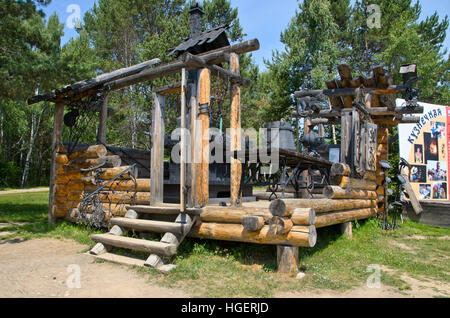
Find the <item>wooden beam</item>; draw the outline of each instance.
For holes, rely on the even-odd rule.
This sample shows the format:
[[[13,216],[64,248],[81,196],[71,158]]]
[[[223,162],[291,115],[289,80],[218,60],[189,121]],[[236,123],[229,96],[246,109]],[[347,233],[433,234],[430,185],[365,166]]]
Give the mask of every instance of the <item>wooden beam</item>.
[[[250,86],[250,81],[241,77],[241,76],[231,71],[226,70],[216,65],[208,65],[203,58],[189,53],[185,53],[182,58],[184,62],[188,67],[197,68],[206,68],[210,70],[212,75],[216,75],[222,79],[229,80],[233,83],[239,83],[241,86],[248,87]]]
[[[424,110],[422,106],[412,108],[404,107],[398,107],[393,110],[386,107],[367,108],[369,115],[373,117],[373,120],[382,119],[386,116],[392,116],[392,117],[405,114],[422,114]],[[318,119],[314,124],[327,123],[323,119],[332,119],[343,116],[342,115],[343,110],[334,109],[328,110],[322,110],[317,113],[313,113],[308,116]],[[292,116],[295,117],[299,117],[297,111],[293,111]],[[405,117],[406,121],[409,116]]]
[[[310,96],[314,96],[323,95],[332,97],[339,96],[356,96],[358,88],[335,88],[337,89],[317,90],[308,90],[298,91],[294,93],[295,98],[300,98]],[[404,92],[406,88],[402,86],[392,85],[385,88],[365,88],[366,93],[369,93],[373,95],[389,95]]]
[[[199,113],[198,117],[201,124],[201,129],[200,134],[201,140],[196,140],[196,142],[201,144],[200,148],[201,156],[201,162],[197,164],[197,192],[196,196],[198,205],[201,207],[206,206],[209,202],[209,173],[210,149],[209,145],[210,111],[211,81],[210,77],[211,73],[209,69],[204,68],[198,71],[198,90],[197,90],[199,105]]]
[[[189,67],[181,60],[148,70],[145,70],[137,74],[109,83],[108,86],[110,89],[115,90],[136,84],[142,82],[165,76],[172,75],[179,72],[183,67],[189,70],[197,68],[195,67]],[[224,62],[227,55],[227,53],[242,54],[254,51],[259,49],[259,41],[255,39],[249,41],[226,47],[202,54],[199,55],[207,65],[212,65]]]
[[[152,140],[151,159],[150,166],[151,164],[151,188],[150,205],[154,206],[163,203],[164,183],[164,147],[165,125],[165,116],[164,111],[165,97],[159,95],[154,92],[153,97],[152,126],[152,132],[151,136]]]
[[[231,126],[230,143],[230,151],[241,151],[241,94],[240,85],[232,82],[231,87],[231,103],[230,122]],[[230,182],[231,186],[230,190],[231,196],[231,205],[236,207],[240,205],[239,199],[240,195],[239,191],[240,187],[242,170],[242,164],[238,159],[232,158],[231,161],[231,173]],[[229,66],[231,71],[238,75],[240,74],[239,56],[233,52],[230,56]]]
[[[180,93],[182,88],[182,82],[176,82],[178,83],[173,83],[165,86],[154,89],[153,92],[163,96],[166,96],[172,94]]]
[[[54,123],[52,137],[51,153],[52,153],[51,159],[50,180],[49,203],[48,219],[49,223],[53,223],[56,218],[56,211],[55,200],[56,188],[58,173],[58,165],[56,161],[57,154],[61,141],[62,132],[63,124],[64,108],[64,104],[58,102],[55,106]]]
[[[186,148],[187,142],[185,133],[186,127],[186,117],[187,111],[186,107],[187,87],[187,78],[186,69],[182,69],[181,75],[182,79],[180,83],[181,95],[181,127],[182,133],[180,139],[181,144],[180,155],[180,212],[185,213],[187,205],[187,199],[186,178],[187,146]]]
[[[55,101],[63,97],[69,99],[88,91],[93,91],[91,90],[101,88],[105,84],[111,81],[126,77],[140,72],[148,68],[153,65],[160,63],[162,61],[159,59],[152,59],[152,60],[141,63],[127,68],[123,68],[115,71],[99,75],[98,77],[88,80],[83,81],[70,85],[60,88],[51,93],[42,95],[38,95],[33,97],[28,100],[29,105],[39,102],[44,101]]]

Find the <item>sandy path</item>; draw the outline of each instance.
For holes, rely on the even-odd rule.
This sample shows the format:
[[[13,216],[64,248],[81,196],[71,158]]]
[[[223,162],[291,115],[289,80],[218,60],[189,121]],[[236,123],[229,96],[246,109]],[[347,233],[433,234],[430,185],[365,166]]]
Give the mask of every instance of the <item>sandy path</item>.
[[[16,194],[25,193],[42,192],[49,191],[49,189],[47,188],[35,188],[31,189],[22,189],[14,190],[0,191],[0,195],[7,194]]]
[[[0,297],[86,297],[90,298],[103,297],[109,298],[124,297],[138,298],[142,297],[157,298],[175,298],[188,297],[183,291],[159,287],[148,283],[144,277],[140,276],[132,269],[122,266],[106,263],[95,263],[92,257],[80,253],[88,248],[73,241],[64,241],[49,239],[37,239],[23,242],[18,239],[12,240],[0,241]],[[66,272],[71,263],[79,266],[81,273],[80,277],[81,289],[68,289],[67,280],[74,272]]]

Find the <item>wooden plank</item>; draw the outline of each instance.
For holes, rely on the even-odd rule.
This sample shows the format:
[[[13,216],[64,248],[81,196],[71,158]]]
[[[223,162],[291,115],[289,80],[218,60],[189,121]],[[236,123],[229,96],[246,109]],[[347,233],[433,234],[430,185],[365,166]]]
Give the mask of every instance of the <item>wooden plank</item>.
[[[52,136],[52,141],[51,150],[52,154],[50,174],[50,180],[49,203],[48,220],[51,224],[55,221],[56,217],[56,208],[55,204],[54,199],[56,192],[56,187],[58,175],[58,165],[56,161],[57,152],[61,142],[63,124],[64,108],[64,104],[60,103],[55,104],[54,124]]]
[[[416,214],[418,215],[422,213],[424,211],[412,187],[409,181],[409,177],[405,174],[402,174],[403,177],[406,181],[405,185],[404,183],[405,190],[408,195],[413,209]]]
[[[230,124],[231,131],[230,138],[230,151],[241,151],[241,90],[239,84],[231,84],[231,101]],[[238,159],[232,158],[231,161],[231,172],[230,183],[231,203],[232,206],[239,206],[241,203],[239,199],[240,195],[239,191],[242,171],[242,164]],[[239,56],[233,52],[230,56],[230,70],[238,75],[240,74]]]
[[[139,213],[150,214],[172,215],[176,215],[180,214],[180,209],[178,204],[163,204],[165,205],[153,206],[142,205],[128,206],[124,207],[128,210],[133,210]],[[185,211],[190,214],[197,215],[201,213],[201,209],[189,208]]]
[[[151,167],[151,191],[150,204],[154,206],[163,203],[164,183],[164,155],[165,119],[164,109],[165,97],[159,95],[154,92],[153,97],[152,126],[152,142],[151,159],[150,163]]]
[[[323,193],[328,199],[369,199],[373,200],[377,199],[377,195],[375,191],[364,190],[356,189],[345,189],[338,186],[328,186],[324,188]]]

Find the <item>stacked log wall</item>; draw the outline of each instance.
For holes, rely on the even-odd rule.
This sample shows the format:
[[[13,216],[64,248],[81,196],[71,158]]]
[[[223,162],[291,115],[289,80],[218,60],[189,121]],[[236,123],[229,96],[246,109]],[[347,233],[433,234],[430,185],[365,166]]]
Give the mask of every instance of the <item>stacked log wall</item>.
[[[108,151],[104,145],[79,145],[69,154],[66,146],[61,145],[58,149],[56,162],[58,166],[57,174],[55,202],[57,218],[67,218],[71,221],[75,221],[74,217],[80,207],[84,197],[95,191],[131,166],[123,166],[122,157],[130,152],[115,147],[114,152]],[[104,188],[98,195],[103,209],[108,215],[110,210],[113,216],[124,216],[126,212],[125,205],[130,204],[150,204],[150,178],[138,178],[141,170],[135,167]],[[140,155],[139,159],[144,162],[145,152],[135,152],[132,157]],[[146,162],[151,162],[149,155]]]

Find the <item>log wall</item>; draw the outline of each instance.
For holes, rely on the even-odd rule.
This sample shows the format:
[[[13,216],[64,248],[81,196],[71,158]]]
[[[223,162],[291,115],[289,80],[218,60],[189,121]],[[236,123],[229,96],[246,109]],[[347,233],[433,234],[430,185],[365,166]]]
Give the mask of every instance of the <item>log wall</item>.
[[[67,218],[74,222],[74,210],[78,210],[84,197],[90,194],[130,167],[122,162],[122,157],[127,158],[127,163],[130,162],[129,153],[126,149],[115,148],[109,152],[104,145],[79,145],[69,154],[66,146],[60,145],[57,151],[56,159],[57,169],[56,186],[54,202],[55,218]],[[136,167],[103,189],[99,195],[99,199],[105,212],[110,212],[115,216],[124,216],[126,212],[125,205],[134,204],[150,204],[150,178],[138,178],[141,170]],[[143,161],[147,152],[134,151],[132,157]],[[148,152],[147,165],[151,161]]]

